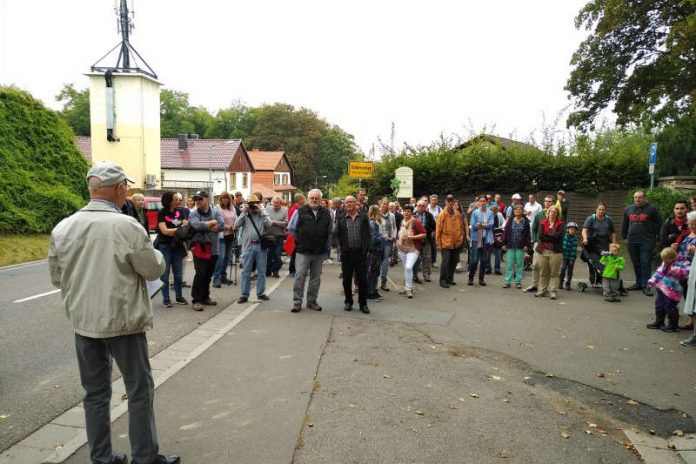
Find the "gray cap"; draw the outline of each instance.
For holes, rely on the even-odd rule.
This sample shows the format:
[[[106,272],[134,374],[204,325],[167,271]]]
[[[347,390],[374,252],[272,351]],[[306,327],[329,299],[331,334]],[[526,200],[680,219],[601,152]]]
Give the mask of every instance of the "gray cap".
[[[94,165],[87,173],[86,177],[88,182],[90,177],[98,177],[101,181],[96,185],[92,184],[92,187],[100,188],[115,185],[125,180],[130,183],[134,183],[134,180],[127,176],[125,172],[121,166],[111,161],[105,160]]]

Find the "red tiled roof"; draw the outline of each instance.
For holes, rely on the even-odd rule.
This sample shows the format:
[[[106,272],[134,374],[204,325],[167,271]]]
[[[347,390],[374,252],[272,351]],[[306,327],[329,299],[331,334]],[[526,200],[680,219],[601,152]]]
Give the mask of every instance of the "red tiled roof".
[[[242,139],[235,139],[231,140],[223,139],[188,139],[188,148],[185,150],[178,150],[178,139],[174,138],[161,138],[161,167],[165,169],[207,169],[226,170],[230,164],[234,155],[242,143]]]
[[[161,156],[161,169],[204,169],[227,170],[236,152],[243,144],[241,139],[188,139],[188,148],[184,150],[178,150],[178,138],[162,138],[160,150]],[[92,159],[91,138],[87,136],[76,136],[75,141],[78,148],[90,163]]]
[[[289,184],[285,184],[287,185],[278,185],[274,187],[276,191],[296,190],[297,188],[296,186]]]
[[[276,167],[280,162],[284,154],[282,151],[262,151],[255,149],[248,151],[248,154],[256,171],[274,171]]]
[[[91,164],[92,160],[91,137],[87,136],[75,136],[75,142],[78,148],[88,162]]]

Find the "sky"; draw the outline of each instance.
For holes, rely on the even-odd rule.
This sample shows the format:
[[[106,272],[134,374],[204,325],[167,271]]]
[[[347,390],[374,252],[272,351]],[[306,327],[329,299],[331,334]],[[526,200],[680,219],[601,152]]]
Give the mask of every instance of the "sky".
[[[365,153],[380,139],[389,144],[392,122],[395,128],[394,146],[427,145],[445,135],[465,138],[482,131],[526,141],[532,133],[538,141],[542,127],[551,125],[571,102],[563,88],[569,76],[571,56],[587,33],[574,27],[574,18],[587,0],[428,0],[354,0],[350,1],[284,0],[229,1],[133,0],[135,29],[130,42],[156,73],[164,88],[189,93],[191,105],[205,107],[213,113],[239,102],[251,106],[280,102],[311,109],[322,118],[355,136],[357,144]],[[20,87],[56,110],[62,105],[54,100],[64,84],[73,83],[77,89],[87,88],[89,68],[121,40],[116,31],[115,0],[0,0],[0,84]],[[557,129],[564,129],[566,116],[562,116]]]

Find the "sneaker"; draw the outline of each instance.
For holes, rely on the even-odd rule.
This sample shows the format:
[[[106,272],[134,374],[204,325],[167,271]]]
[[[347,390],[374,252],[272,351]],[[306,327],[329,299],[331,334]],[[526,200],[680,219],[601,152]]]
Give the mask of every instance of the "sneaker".
[[[539,291],[533,296],[538,297],[545,297],[549,295],[545,292],[543,291]]]
[[[643,289],[643,292],[645,295],[650,297],[654,295],[653,290],[649,287],[647,287]]]
[[[665,325],[656,321],[648,324],[646,324],[646,328],[651,329],[662,329],[664,326]]]
[[[313,302],[308,302],[306,306],[309,310],[310,309],[317,311],[322,311],[322,307],[315,301]]]
[[[509,283],[504,283],[502,287],[505,288],[510,288],[511,286],[511,284]]]
[[[237,304],[243,304],[247,302],[248,301],[248,297],[241,297],[237,300]]]
[[[367,299],[371,301],[377,302],[382,300],[382,296],[378,294],[367,295]]]
[[[662,331],[667,332],[678,332],[679,330],[677,326],[676,325],[672,326],[673,325],[669,325],[662,328]]]
[[[257,299],[261,301],[269,301],[270,299],[270,297],[265,294],[260,294],[262,295],[257,295]]]
[[[203,311],[204,309],[202,304],[198,302],[194,302],[196,303],[193,303],[192,308],[194,311]]]
[[[389,292],[390,290],[387,285],[386,282],[385,282],[380,285],[380,289],[386,292]]]
[[[537,286],[531,285],[524,289],[523,288],[523,292],[525,292],[529,293],[537,291]]]
[[[209,298],[202,302],[203,305],[213,306],[216,306],[217,304],[217,302]]]
[[[692,347],[696,346],[696,336],[692,335],[692,336],[684,340],[680,341],[681,346]]]
[[[180,305],[188,305],[189,303],[189,302],[186,298],[182,297],[180,298],[176,298],[176,303]]]
[[[516,289],[522,289],[522,284],[520,283],[516,283],[515,286]]]
[[[479,285],[482,286],[486,286],[486,284],[484,280],[479,280]]]
[[[502,275],[502,274],[500,270],[497,270],[493,273],[496,275]]]
[[[275,278],[279,278],[280,276],[278,272],[274,272],[276,273],[272,273],[272,277]]]
[[[415,283],[419,284],[423,284],[423,282],[420,278],[414,277],[412,281]]]
[[[300,311],[301,309],[301,302],[295,302],[292,307],[291,312],[296,313]]]
[[[215,288],[221,288],[221,283],[219,282],[215,282],[211,285]]]
[[[190,288],[192,286],[185,281],[182,283],[182,287],[186,288]]]
[[[471,279],[469,279],[467,283],[468,286],[473,286],[474,284],[473,280]]]
[[[165,308],[172,308],[173,306],[171,300],[167,299],[165,301],[164,299],[162,303]]]
[[[413,297],[412,290],[409,289],[405,291],[405,294],[407,298],[412,299]]]
[[[565,285],[565,289],[569,291],[570,289],[571,291],[571,286],[570,282],[567,282]]]
[[[557,292],[555,291],[551,291],[550,294],[550,299],[555,300],[557,299]]]

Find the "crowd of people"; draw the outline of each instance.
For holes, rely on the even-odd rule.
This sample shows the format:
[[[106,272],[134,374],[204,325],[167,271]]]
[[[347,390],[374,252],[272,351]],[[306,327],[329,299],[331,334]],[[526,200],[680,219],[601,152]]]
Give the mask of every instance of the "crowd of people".
[[[545,196],[541,204],[532,192],[524,203],[521,195],[515,192],[507,205],[500,194],[480,194],[466,207],[451,194],[441,203],[437,194],[411,199],[402,205],[384,196],[371,204],[364,188],[345,198],[326,199],[316,188],[306,195],[296,194],[292,204],[279,197],[265,200],[258,191],[244,199],[242,193],[222,193],[213,207],[205,190],[193,195],[185,208],[180,193],[164,192],[155,247],[164,255],[166,266],[162,281],[168,283],[172,272],[176,304],[188,305],[182,291],[183,258],[190,248],[196,270],[191,295],[194,310],[217,303],[210,298],[210,282],[215,288],[229,281],[226,275],[231,255],[241,255],[242,280],[239,304],[248,301],[253,279],[258,300],[268,300],[265,290],[267,277],[278,277],[285,253],[289,258],[289,275],[294,278],[292,312],[298,312],[303,308],[322,310],[318,301],[322,267],[336,259],[341,263],[345,311],[353,310],[353,294],[357,294],[359,310],[369,314],[368,302],[378,302],[391,290],[388,277],[391,268],[400,263],[403,269],[403,287],[397,290],[406,298],[414,298],[414,284],[429,284],[437,271],[436,282],[444,289],[457,285],[454,275],[466,265],[466,285],[484,287],[489,273],[503,276],[502,288],[518,288],[539,298],[559,299],[561,289],[572,290],[575,262],[579,258],[588,265],[589,283],[577,282],[577,289],[600,288],[606,301],[616,303],[630,291],[641,291],[647,296],[656,296],[656,318],[647,327],[671,331],[693,329],[693,299],[686,302],[687,323],[680,325],[677,305],[682,297],[688,297],[688,277],[696,245],[696,198],[675,202],[674,215],[663,222],[656,207],[647,202],[644,191],[637,191],[618,225],[608,214],[604,203],[598,202],[595,212],[584,219],[581,226],[571,219],[571,205],[564,191]],[[635,284],[624,288],[621,274],[627,264],[617,237],[621,234],[635,274]],[[651,265],[657,244],[662,248],[662,265],[653,273]],[[162,292],[164,306],[172,307],[168,289]],[[531,281],[523,285],[524,274],[531,268]]]
[[[214,205],[206,191],[198,191],[184,202],[180,192],[163,192],[155,242],[151,242],[140,195],[125,199],[130,180],[120,165],[107,161],[94,165],[86,175],[91,201],[85,208],[60,222],[52,232],[48,261],[53,285],[61,289],[62,299],[75,330],[76,350],[85,397],[84,406],[92,462],[127,463],[126,455],[112,451],[108,414],[112,359],[117,362],[126,386],[131,420],[128,428],[134,463],[178,464],[179,456],[159,454],[153,408],[154,390],[145,331],[152,327],[152,309],[146,281],[162,280],[162,305],[172,307],[169,289],[171,273],[176,305],[190,304],[183,294],[183,268],[190,251],[195,271],[190,297],[194,311],[216,304],[209,289],[228,282],[229,263],[241,256],[242,279],[239,303],[247,303],[254,278],[257,300],[270,300],[265,291],[266,277],[279,277],[284,252],[289,258],[289,275],[294,278],[292,312],[323,309],[318,300],[323,265],[332,263],[333,254],[340,261],[345,311],[352,311],[356,292],[360,312],[369,313],[368,302],[380,301],[390,290],[389,270],[401,263],[404,284],[398,293],[414,299],[414,285],[431,283],[439,264],[438,285],[445,290],[455,285],[456,270],[463,265],[462,253],[467,254],[467,286],[485,287],[488,274],[503,275],[503,289],[514,287],[539,298],[558,299],[560,289],[571,290],[575,263],[578,256],[588,264],[590,286],[601,288],[606,301],[615,303],[631,289],[655,298],[655,319],[646,327],[672,332],[682,329],[693,330],[696,305],[696,267],[696,197],[675,202],[672,215],[664,221],[642,191],[634,192],[634,203],[625,209],[619,230],[601,202],[581,227],[571,219],[570,203],[562,190],[539,203],[533,193],[523,205],[521,194],[514,194],[507,206],[500,195],[479,195],[467,208],[451,194],[441,204],[437,195],[412,198],[403,206],[385,197],[371,205],[364,188],[344,198],[324,199],[319,189],[296,195],[291,206],[278,196],[265,203],[261,194],[222,193]],[[626,266],[617,237],[620,231],[635,273],[635,283],[625,289],[620,275]],[[687,322],[680,326],[678,304],[684,296]],[[662,263],[652,272],[653,253],[658,244]],[[531,283],[523,289],[524,270],[531,266]],[[681,344],[696,347],[696,331]]]

